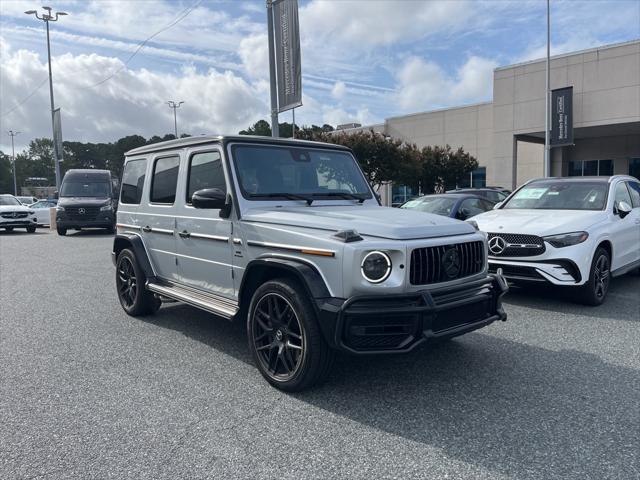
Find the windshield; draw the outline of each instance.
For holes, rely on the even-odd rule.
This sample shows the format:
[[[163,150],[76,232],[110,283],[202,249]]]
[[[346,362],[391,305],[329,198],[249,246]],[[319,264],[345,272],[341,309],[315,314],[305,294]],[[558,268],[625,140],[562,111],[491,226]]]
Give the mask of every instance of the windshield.
[[[425,212],[446,216],[450,216],[457,200],[456,198],[434,197],[423,197],[407,202],[399,208],[408,209],[413,209]]]
[[[282,146],[235,145],[232,150],[239,182],[243,196],[251,200],[255,199],[276,198],[303,200],[307,198],[320,199],[324,198],[367,199],[372,197],[368,184],[351,154],[343,151]]]
[[[543,181],[530,184],[517,191],[512,197],[502,208],[509,209],[539,209],[562,210],[602,210],[606,203],[608,184],[604,182],[572,181]]]
[[[70,180],[63,183],[60,194],[60,197],[110,197],[111,191],[111,183],[104,181],[90,181]]]
[[[1,197],[0,198],[0,205],[5,206],[10,206],[21,205],[21,204],[16,198],[9,196],[3,196]]]

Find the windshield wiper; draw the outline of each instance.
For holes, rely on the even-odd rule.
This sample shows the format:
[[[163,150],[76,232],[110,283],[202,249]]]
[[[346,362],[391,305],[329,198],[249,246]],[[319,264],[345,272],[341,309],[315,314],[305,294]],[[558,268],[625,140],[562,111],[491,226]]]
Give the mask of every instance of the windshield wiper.
[[[276,198],[281,197],[286,199],[295,200],[302,200],[306,202],[309,207],[314,200],[314,199],[309,196],[302,195],[289,193],[259,193],[257,194],[250,194],[249,196],[252,198],[264,197],[269,198]]]
[[[313,196],[333,197],[337,197],[346,199],[357,200],[360,204],[364,202],[367,197],[363,194],[358,194],[342,192],[326,192],[324,193],[314,193]]]

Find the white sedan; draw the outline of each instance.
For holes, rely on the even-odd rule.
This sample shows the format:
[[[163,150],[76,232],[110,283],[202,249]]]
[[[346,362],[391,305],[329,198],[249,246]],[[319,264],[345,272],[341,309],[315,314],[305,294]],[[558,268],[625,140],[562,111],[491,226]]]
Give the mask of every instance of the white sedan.
[[[607,294],[611,278],[628,272],[640,266],[640,181],[634,177],[618,175],[611,177],[580,177],[536,179],[522,186],[493,210],[474,217],[471,221],[488,234],[489,266],[492,271],[501,268],[505,277],[513,281],[535,281],[580,288],[580,300],[589,305],[601,305]]]
[[[38,226],[50,225],[50,208],[56,207],[58,201],[54,200],[41,200],[34,203],[29,206],[35,213],[37,220]]]

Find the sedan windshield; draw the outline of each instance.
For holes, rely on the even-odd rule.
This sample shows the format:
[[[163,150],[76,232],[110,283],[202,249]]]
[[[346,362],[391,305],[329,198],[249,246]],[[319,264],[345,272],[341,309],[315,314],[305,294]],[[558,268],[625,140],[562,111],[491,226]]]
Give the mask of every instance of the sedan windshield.
[[[353,156],[346,151],[280,146],[236,145],[232,149],[239,182],[244,197],[251,200],[276,199],[305,200],[309,202],[314,199],[349,199],[362,201],[372,197],[369,187]]]
[[[561,210],[602,210],[606,203],[608,184],[603,182],[575,181],[564,180],[560,181],[545,181],[535,182],[520,189],[506,202],[502,208],[509,209],[538,209]]]
[[[65,181],[62,186],[60,194],[61,197],[109,197],[110,195],[111,183],[102,181],[97,182],[85,181]]]
[[[0,205],[5,206],[10,206],[21,205],[21,204],[16,198],[8,196],[0,196]]]
[[[409,201],[400,207],[404,209],[415,209],[424,212],[447,216],[450,216],[453,209],[458,199],[449,197],[428,197],[428,196]]]

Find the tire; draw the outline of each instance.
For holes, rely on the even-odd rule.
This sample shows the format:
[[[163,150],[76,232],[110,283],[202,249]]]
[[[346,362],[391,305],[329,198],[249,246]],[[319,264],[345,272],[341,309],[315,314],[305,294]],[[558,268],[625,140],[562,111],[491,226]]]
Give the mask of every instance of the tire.
[[[123,249],[118,256],[116,264],[116,285],[118,298],[122,307],[126,313],[132,316],[142,316],[156,313],[161,304],[161,300],[145,288],[146,278],[135,257],[134,253],[128,249]]]
[[[27,226],[26,229],[27,233],[35,233],[36,231],[36,226]]]
[[[606,249],[599,247],[596,251],[593,257],[588,281],[580,288],[580,302],[592,306],[599,306],[604,302],[609,288],[611,276],[610,273],[610,266],[611,264],[610,255]]]
[[[114,234],[115,232],[115,227],[113,225],[108,227],[107,226],[106,230],[108,234]]]
[[[8,232],[12,232],[14,229],[14,227],[5,227],[5,231]]]
[[[67,232],[67,229],[63,227],[58,227],[56,228],[58,235],[63,236],[65,236]]]
[[[334,360],[334,353],[325,342],[317,322],[316,314],[305,292],[288,279],[277,279],[266,282],[256,290],[251,300],[247,318],[247,329],[249,348],[259,371],[270,384],[279,389],[290,392],[300,391],[320,383],[326,379]]]

